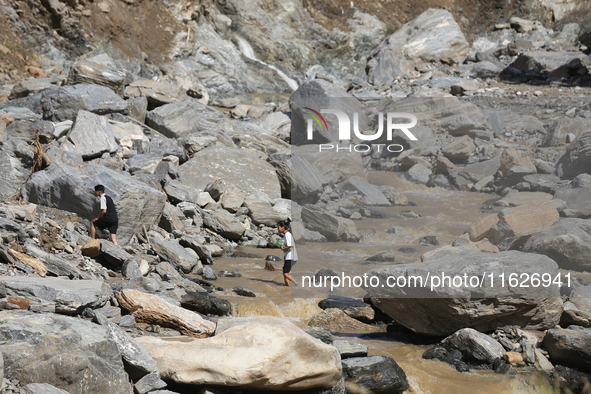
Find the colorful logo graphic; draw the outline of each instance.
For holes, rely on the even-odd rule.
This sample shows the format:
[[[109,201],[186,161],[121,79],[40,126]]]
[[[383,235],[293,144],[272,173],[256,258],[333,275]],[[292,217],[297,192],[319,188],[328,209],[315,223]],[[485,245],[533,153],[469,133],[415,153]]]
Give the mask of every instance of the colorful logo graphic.
[[[321,129],[323,128],[322,124],[320,122],[321,119],[323,123],[325,130],[328,131],[328,127],[326,122],[323,116],[317,111],[307,107],[303,107],[303,109],[309,111],[313,112],[313,114],[305,111],[301,111],[305,114],[313,118],[317,123]]]

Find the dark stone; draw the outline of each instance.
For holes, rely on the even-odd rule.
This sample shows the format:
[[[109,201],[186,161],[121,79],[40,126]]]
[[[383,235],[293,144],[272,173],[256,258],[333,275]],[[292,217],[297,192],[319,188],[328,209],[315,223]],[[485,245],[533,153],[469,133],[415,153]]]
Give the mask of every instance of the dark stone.
[[[233,287],[233,292],[241,296],[250,297],[256,297],[255,293],[253,292],[249,289],[245,287],[239,286],[234,288]]]
[[[361,387],[377,394],[382,393],[401,393],[409,388],[408,382],[405,373],[391,357],[381,356],[373,356],[371,357],[365,357],[349,358],[342,361],[343,371],[343,376],[346,381],[357,384]]]
[[[334,341],[334,338],[330,332],[322,328],[318,327],[308,327],[303,329],[303,331],[327,344],[332,345]]]
[[[189,292],[181,297],[181,305],[182,307],[202,314],[223,316],[228,315],[231,311],[231,304],[226,300],[213,296],[206,292]]]
[[[424,236],[419,240],[419,244],[425,246],[437,246],[439,245],[439,241],[437,240],[436,236]]]
[[[400,251],[400,252],[410,254],[415,253],[419,253],[416,249],[409,247],[402,247],[397,250]]]

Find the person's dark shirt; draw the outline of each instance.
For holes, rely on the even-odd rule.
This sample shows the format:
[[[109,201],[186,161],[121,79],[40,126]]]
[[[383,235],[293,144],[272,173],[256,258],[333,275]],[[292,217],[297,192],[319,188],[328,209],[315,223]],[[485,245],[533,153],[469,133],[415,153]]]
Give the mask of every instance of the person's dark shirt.
[[[101,195],[100,205],[100,209],[102,210],[106,209],[106,214],[102,217],[106,220],[110,222],[118,222],[118,218],[114,203],[111,197],[108,196],[104,194]]]

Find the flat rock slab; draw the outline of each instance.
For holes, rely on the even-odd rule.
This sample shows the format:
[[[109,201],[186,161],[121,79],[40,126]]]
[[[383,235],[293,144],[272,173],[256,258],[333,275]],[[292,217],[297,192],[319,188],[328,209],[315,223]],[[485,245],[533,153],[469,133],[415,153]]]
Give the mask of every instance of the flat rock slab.
[[[162,378],[185,384],[228,386],[254,390],[301,390],[326,385],[339,378],[341,374],[340,358],[337,349],[313,338],[292,323],[284,321],[270,321],[266,319],[259,321],[258,319],[230,327],[213,337],[205,339],[164,339],[149,337],[138,338],[139,342],[148,348],[153,358],[157,361]]]
[[[561,66],[570,63],[573,59],[578,59],[589,64],[588,56],[581,52],[570,52],[536,51],[534,52],[523,52],[518,57],[511,65],[519,70],[528,71],[533,69],[537,69],[543,72],[549,72],[555,70]]]
[[[112,296],[112,291],[108,284],[101,281],[89,280],[71,280],[55,278],[15,277],[1,276],[0,283],[3,283],[9,296],[19,297],[36,302],[47,302],[55,304],[56,312],[67,314],[72,314],[79,313],[86,308],[97,308],[103,306]]]
[[[368,346],[366,345],[348,342],[348,341],[337,340],[332,343],[338,350],[341,356],[341,359],[356,357],[366,357],[368,353]]]
[[[545,329],[554,327],[559,321],[563,310],[563,305],[558,285],[532,287],[509,287],[507,280],[512,273],[514,277],[524,274],[531,276],[535,274],[541,275],[548,274],[553,280],[558,273],[558,264],[548,257],[515,251],[495,253],[487,253],[471,250],[458,252],[442,251],[420,263],[401,264],[375,268],[368,272],[368,276],[377,276],[380,280],[379,286],[367,288],[373,304],[401,324],[414,331],[425,335],[442,336],[449,335],[460,329],[469,327],[485,333],[507,325],[515,325],[529,329]],[[472,287],[468,281],[460,283],[457,287],[435,281],[434,276],[440,279],[442,272],[452,278],[457,275],[477,278],[481,281],[485,274],[486,285]],[[411,284],[404,287],[387,286],[387,277],[419,277],[428,283],[422,287]],[[501,286],[501,274],[505,274],[505,287]],[[494,277],[493,288],[490,281],[491,273]],[[496,307],[492,309],[488,307],[492,302]],[[431,291],[431,284],[435,285]]]
[[[67,151],[74,151],[80,154],[84,160],[98,157],[107,152],[112,153],[116,152],[119,147],[115,140],[113,129],[107,118],[83,110],[78,112],[76,120],[67,135],[67,139],[60,147]]]
[[[582,271],[591,271],[591,219],[564,219],[559,221],[550,227],[542,230],[532,236],[524,245],[522,249],[525,252],[542,254],[548,256],[558,263],[560,268]]]
[[[6,378],[11,380],[16,379],[24,385],[41,381],[72,394],[129,394],[133,393],[121,356],[116,345],[108,336],[105,328],[82,319],[64,316],[47,314],[37,314],[25,311],[1,311],[0,316],[0,348],[4,357]],[[43,391],[43,394],[55,394],[51,391]]]
[[[553,200],[553,195],[548,193],[542,192],[522,192],[515,190],[513,190],[501,199],[506,202],[511,207],[522,205],[530,202],[537,201]]]
[[[172,305],[155,296],[130,289],[125,289],[118,294],[117,298],[121,306],[131,312],[135,318],[137,322],[157,324],[175,329],[186,335],[199,338],[205,338],[211,335],[215,330],[216,325],[212,322],[204,319],[198,314],[183,308]]]
[[[241,188],[249,194],[260,192],[266,194],[270,199],[281,198],[281,190],[278,178],[274,167],[260,158],[256,153],[250,150],[209,147],[196,153],[194,157],[179,167],[179,174],[183,185],[196,190],[204,190],[209,183],[221,178],[229,188],[234,187]]]

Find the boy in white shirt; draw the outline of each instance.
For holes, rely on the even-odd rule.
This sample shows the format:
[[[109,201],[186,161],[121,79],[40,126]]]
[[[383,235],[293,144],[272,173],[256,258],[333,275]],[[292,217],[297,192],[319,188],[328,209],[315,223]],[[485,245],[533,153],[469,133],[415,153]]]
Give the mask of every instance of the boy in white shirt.
[[[280,247],[285,253],[284,260],[283,272],[284,280],[284,286],[291,287],[289,282],[293,282],[297,286],[298,284],[290,275],[291,268],[296,264],[298,259],[297,252],[293,236],[290,231],[290,222],[291,222],[288,218],[287,220],[281,221],[277,225],[279,233],[283,235],[283,241]]]

